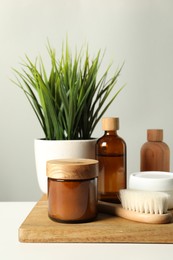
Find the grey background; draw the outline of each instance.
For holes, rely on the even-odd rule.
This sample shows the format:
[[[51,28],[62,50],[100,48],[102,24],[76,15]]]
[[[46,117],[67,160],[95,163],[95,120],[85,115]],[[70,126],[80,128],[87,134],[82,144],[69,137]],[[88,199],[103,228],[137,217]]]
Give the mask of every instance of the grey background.
[[[0,201],[25,201],[38,200],[41,195],[37,182],[34,157],[34,138],[43,137],[43,133],[31,108],[22,92],[10,80],[13,76],[12,67],[19,68],[21,60],[26,53],[32,60],[40,53],[46,63],[48,57],[46,47],[47,37],[60,54],[62,41],[68,36],[70,45],[74,50],[75,46],[79,48],[88,41],[91,54],[97,52],[100,48],[106,52],[103,64],[103,70],[112,60],[114,69],[124,61],[126,62],[117,86],[128,83],[106,114],[108,116],[120,116],[120,129],[119,134],[125,139],[128,149],[128,174],[139,170],[139,154],[141,146],[146,140],[146,128],[164,128],[164,139],[168,144],[172,154],[173,146],[173,122],[172,118],[173,102],[173,15],[173,1],[169,0],[91,0],[75,0],[71,1],[63,0],[0,0],[0,86],[1,90],[0,103],[0,195]],[[100,122],[94,131],[94,136],[99,137],[102,133]]]

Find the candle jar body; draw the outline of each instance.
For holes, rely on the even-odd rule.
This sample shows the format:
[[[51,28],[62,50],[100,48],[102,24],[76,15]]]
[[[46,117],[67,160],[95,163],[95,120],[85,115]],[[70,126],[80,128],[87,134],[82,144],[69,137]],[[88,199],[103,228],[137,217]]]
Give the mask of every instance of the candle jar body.
[[[83,159],[72,160],[67,160],[53,160],[47,162],[48,191],[48,214],[51,219],[61,222],[74,223],[86,222],[91,221],[97,216],[97,182],[98,172],[97,168],[98,162],[97,160]]]
[[[49,217],[55,220],[66,222],[81,222],[90,221],[94,219],[97,214],[97,177],[89,180],[59,180],[48,178],[48,189],[49,205],[48,209],[49,213]]]

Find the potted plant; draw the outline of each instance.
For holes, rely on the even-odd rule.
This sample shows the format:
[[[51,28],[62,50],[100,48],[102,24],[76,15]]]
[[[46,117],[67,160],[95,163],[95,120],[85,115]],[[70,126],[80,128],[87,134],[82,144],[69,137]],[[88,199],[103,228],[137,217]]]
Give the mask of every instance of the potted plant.
[[[102,60],[100,50],[93,59],[91,59],[87,48],[78,52],[76,51],[73,57],[67,41],[62,47],[61,57],[58,60],[55,51],[48,42],[48,50],[50,61],[50,70],[48,73],[46,67],[41,57],[37,58],[33,63],[27,56],[22,66],[22,71],[14,69],[16,78],[13,82],[22,89],[33,109],[44,132],[44,138],[35,140],[35,155],[38,180],[41,189],[45,194],[47,191],[46,166],[46,161],[50,159],[61,158],[95,158],[95,153],[94,147],[97,139],[92,139],[92,134],[98,122],[108,108],[114,100],[123,87],[119,88],[108,101],[109,95],[117,83],[117,79],[121,71],[122,66],[117,70],[111,78],[107,79],[110,69],[109,65],[99,78],[99,73]]]

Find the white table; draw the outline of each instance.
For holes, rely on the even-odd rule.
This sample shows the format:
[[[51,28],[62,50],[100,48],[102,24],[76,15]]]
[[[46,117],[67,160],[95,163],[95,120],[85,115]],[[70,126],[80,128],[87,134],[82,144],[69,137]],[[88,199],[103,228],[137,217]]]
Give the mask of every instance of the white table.
[[[94,257],[99,260],[124,259],[134,260],[153,259],[162,260],[168,258],[173,259],[173,244],[160,244],[162,245],[154,244],[86,244],[52,243],[46,244],[20,243],[18,240],[18,229],[21,224],[35,204],[35,202],[0,202],[0,259],[5,260],[9,260],[13,259],[18,260],[28,260],[42,259],[40,260],[49,259],[57,259],[64,260],[68,259],[72,260],[76,260],[80,259],[83,260],[88,259],[86,260],[94,259]]]

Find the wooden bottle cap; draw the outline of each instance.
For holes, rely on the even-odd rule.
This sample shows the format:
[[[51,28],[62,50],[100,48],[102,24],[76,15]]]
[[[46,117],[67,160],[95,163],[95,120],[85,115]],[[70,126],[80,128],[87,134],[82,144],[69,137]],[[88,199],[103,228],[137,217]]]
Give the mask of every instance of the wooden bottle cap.
[[[119,129],[119,118],[108,117],[106,118],[102,118],[102,128],[104,131],[108,131],[117,130]]]
[[[46,166],[46,173],[47,177],[55,179],[70,180],[77,180],[90,179],[94,178],[98,176],[98,162],[97,160],[87,159],[58,159],[56,160],[51,160],[47,161]]]
[[[147,140],[150,141],[163,141],[163,129],[148,129],[147,132]]]

